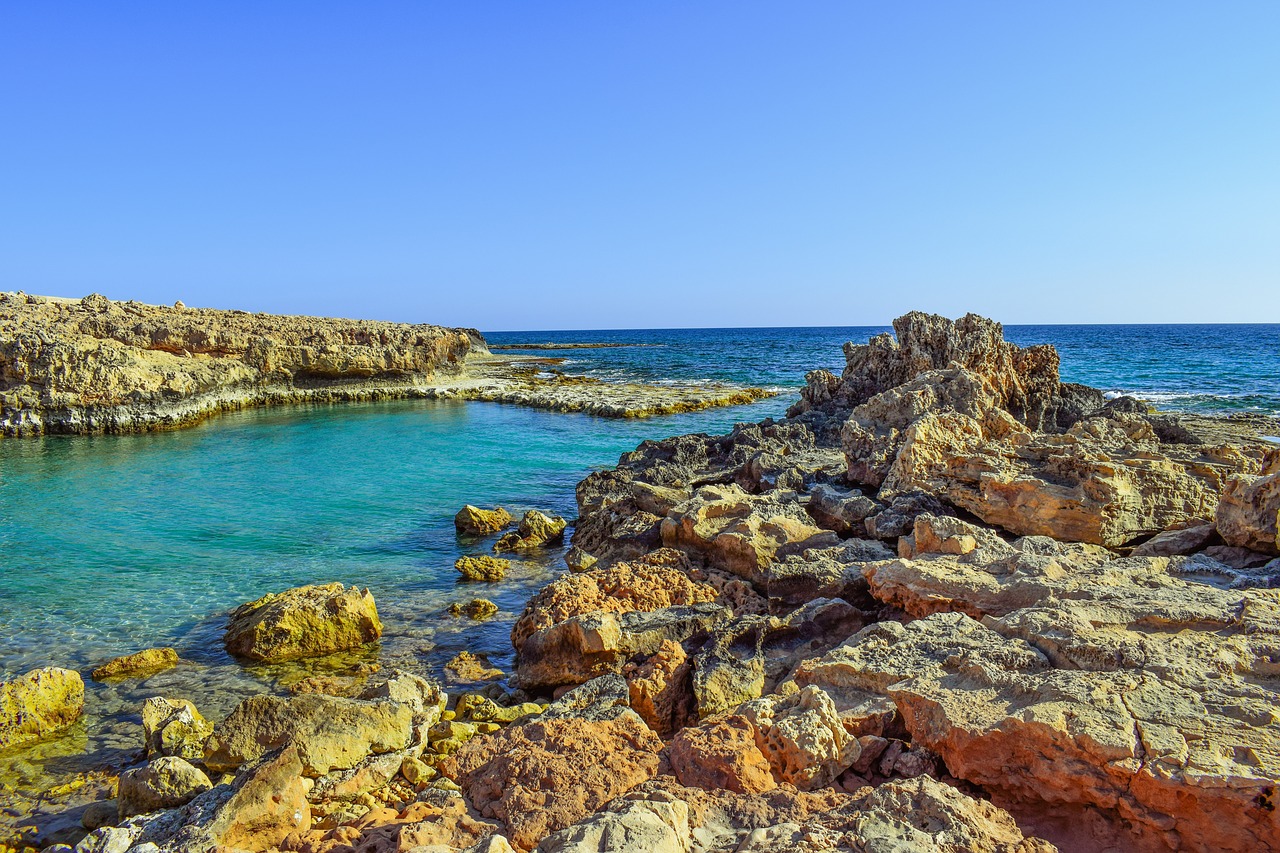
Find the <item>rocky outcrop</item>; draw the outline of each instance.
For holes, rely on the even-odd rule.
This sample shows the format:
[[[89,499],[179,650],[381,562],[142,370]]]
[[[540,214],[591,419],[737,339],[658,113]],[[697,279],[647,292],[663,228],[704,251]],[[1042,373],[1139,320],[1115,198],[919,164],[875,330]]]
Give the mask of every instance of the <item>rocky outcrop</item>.
[[[174,756],[193,761],[202,761],[204,757],[204,744],[213,731],[213,726],[203,718],[194,704],[187,700],[152,697],[144,701],[141,711],[145,753],[149,756]]]
[[[561,541],[568,523],[561,517],[548,515],[536,510],[529,510],[523,516],[517,530],[502,537],[494,545],[495,554],[510,551],[526,551],[550,545]]]
[[[482,555],[460,557],[455,562],[455,568],[465,580],[480,582],[493,582],[503,579],[511,564],[509,560]]]
[[[619,795],[656,775],[662,743],[633,713],[597,723],[573,718],[534,720],[467,743],[444,767],[444,772],[457,780],[470,804],[483,816],[500,821],[507,829],[507,838],[519,849],[529,850],[548,834],[574,824]]]
[[[306,586],[266,595],[233,611],[225,635],[225,643],[229,653],[253,660],[270,662],[329,654],[359,647],[377,640],[383,632],[373,597],[369,591],[334,583],[321,586]]]
[[[326,399],[356,393],[368,396],[386,395],[428,384],[434,377],[456,374],[469,354],[488,352],[478,331],[434,326],[165,307],[111,301],[97,294],[77,301],[0,294],[0,433],[14,435],[60,432],[123,432],[184,425],[219,410],[276,401]]]
[[[261,695],[247,698],[224,720],[218,724],[205,746],[204,765],[217,772],[233,769],[287,745],[294,746],[305,775],[315,778],[336,769],[350,768],[369,755],[405,749],[410,742],[413,713],[408,704],[391,701],[363,701],[313,694],[304,694],[289,698]]]
[[[1270,554],[1280,554],[1280,449],[1270,451],[1257,478],[1237,477],[1227,483],[1217,510],[1216,522],[1217,530],[1228,544]]]
[[[77,672],[51,667],[32,671],[0,684],[0,750],[38,739],[71,725],[81,718],[84,710],[85,690],[83,681]]]

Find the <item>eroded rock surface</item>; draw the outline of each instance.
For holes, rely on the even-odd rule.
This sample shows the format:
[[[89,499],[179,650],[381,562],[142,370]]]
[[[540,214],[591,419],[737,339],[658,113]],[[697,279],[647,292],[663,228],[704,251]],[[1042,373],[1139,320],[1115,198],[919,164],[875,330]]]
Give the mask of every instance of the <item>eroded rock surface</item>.
[[[50,667],[32,671],[0,684],[0,749],[16,746],[49,735],[74,723],[82,716],[84,710],[85,690],[81,676],[72,670]]]
[[[373,597],[369,591],[333,583],[295,588],[278,594],[268,594],[233,611],[225,635],[226,648],[233,654],[253,660],[270,662],[329,654],[359,647],[377,640],[383,632]]]

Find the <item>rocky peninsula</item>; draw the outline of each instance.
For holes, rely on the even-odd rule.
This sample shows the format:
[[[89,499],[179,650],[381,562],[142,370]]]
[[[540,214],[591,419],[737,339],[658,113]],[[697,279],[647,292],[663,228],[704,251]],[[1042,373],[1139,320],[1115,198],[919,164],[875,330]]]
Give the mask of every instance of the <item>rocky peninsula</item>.
[[[536,594],[511,626],[516,670],[505,678],[464,659],[475,686],[459,690],[406,671],[315,681],[287,696],[255,695],[212,724],[181,697],[154,697],[141,709],[143,756],[110,780],[88,784],[101,802],[79,805],[89,831],[75,853],[242,850],[586,853],[824,851],[1248,851],[1280,849],[1280,449],[1240,429],[1152,412],[1140,402],[1061,382],[1054,348],[1009,345],[997,322],[912,313],[894,322],[895,333],[846,347],[844,372],[813,371],[786,419],[646,443],[579,483],[567,572]],[[257,660],[334,652],[370,642],[382,631],[371,595],[339,584],[291,590],[247,604],[230,616],[225,640],[238,656]],[[27,739],[68,724],[84,701],[78,673],[46,669],[6,683],[0,696],[0,737]],[[517,531],[507,512],[466,506],[455,521],[461,534],[494,538],[495,549],[540,547],[566,532],[561,520],[527,512]],[[500,571],[470,581],[503,583]]]
[[[112,301],[98,294],[75,300],[0,292],[0,436],[132,432],[188,426],[217,413],[252,407],[298,403],[329,403],[406,398],[482,400],[609,417],[642,417],[752,402],[774,394],[764,389],[688,383],[669,386],[599,381],[554,370],[555,360],[493,356],[478,330],[425,325],[276,315]]]

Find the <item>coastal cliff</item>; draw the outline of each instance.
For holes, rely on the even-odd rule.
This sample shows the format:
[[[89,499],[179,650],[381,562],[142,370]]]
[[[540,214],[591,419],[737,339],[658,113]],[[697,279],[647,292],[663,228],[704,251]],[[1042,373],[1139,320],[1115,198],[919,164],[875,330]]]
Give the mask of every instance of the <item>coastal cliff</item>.
[[[0,436],[135,432],[188,426],[216,413],[251,407],[295,403],[328,403],[405,398],[478,400],[616,418],[645,417],[748,403],[776,395],[776,391],[711,383],[643,384],[565,375],[553,368],[562,360],[492,355],[478,330],[428,325],[265,314],[112,301],[96,293],[78,301],[0,292]]]
[[[436,377],[458,375],[469,355],[488,351],[477,330],[383,322],[274,315],[117,302],[95,294],[76,301],[0,293],[0,435],[30,435],[48,433],[124,432],[185,425],[212,413],[268,403],[380,398],[399,395]]]

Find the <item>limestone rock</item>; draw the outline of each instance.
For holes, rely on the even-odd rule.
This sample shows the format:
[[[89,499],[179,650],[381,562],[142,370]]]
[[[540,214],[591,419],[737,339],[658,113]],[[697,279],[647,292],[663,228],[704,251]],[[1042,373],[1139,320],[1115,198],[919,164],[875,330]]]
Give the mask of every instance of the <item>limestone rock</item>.
[[[208,777],[201,771],[182,758],[174,756],[162,756],[154,759],[145,767],[124,772],[119,777],[117,800],[119,817],[123,819],[132,816],[181,806],[213,787]]]
[[[1216,531],[1212,523],[1196,523],[1192,521],[1160,533],[1138,546],[1131,552],[1131,556],[1170,556],[1189,555],[1198,551],[1210,544]],[[1221,502],[1218,509],[1221,513]]]
[[[409,705],[388,701],[363,701],[313,694],[305,694],[287,698],[263,695],[247,698],[220,724],[206,744],[204,762],[212,771],[221,772],[255,760],[271,751],[292,744],[307,776],[317,777],[336,769],[350,768],[369,755],[403,749],[409,744],[413,714]]]
[[[497,507],[491,510],[484,509],[468,504],[463,507],[455,516],[454,521],[456,530],[460,533],[482,536],[498,532],[511,524],[513,519],[509,513],[502,507]]]
[[[567,525],[564,519],[557,516],[548,515],[536,510],[529,510],[523,516],[518,528],[518,532],[522,541],[526,546],[547,544],[557,541],[562,538]]]
[[[856,489],[842,489],[826,484],[818,484],[811,489],[806,509],[820,527],[833,531],[842,536],[859,535],[865,531],[865,519],[879,510],[879,505]]]
[[[845,730],[833,700],[820,688],[810,685],[787,697],[768,697],[745,703],[737,711],[754,726],[757,745],[767,760],[774,776],[778,781],[792,784],[803,791],[827,786],[860,756],[860,743]]]
[[[711,790],[727,790],[743,793],[759,793],[772,790],[776,785],[768,760],[758,746],[756,727],[745,716],[729,715],[708,720],[698,727],[685,728],[676,735],[670,745],[670,760],[673,771],[683,785]]]
[[[233,611],[225,635],[226,648],[235,655],[257,661],[278,661],[328,654],[355,648],[377,640],[383,632],[373,597],[369,591],[334,583],[321,586],[306,586],[264,596]]]
[[[151,697],[144,701],[141,711],[145,751],[148,756],[175,756],[191,761],[202,761],[204,756],[204,744],[213,731],[213,726],[202,717],[194,704],[187,700]]]
[[[50,667],[31,671],[8,681],[0,682],[0,750],[37,739],[71,725],[83,715],[85,692],[83,681],[78,673],[65,669]]]
[[[568,827],[656,773],[662,742],[633,714],[607,722],[586,722],[580,719],[539,719],[507,728],[495,734],[468,742],[442,768],[444,773],[457,779],[469,803],[484,816],[502,821],[514,846],[528,850],[550,833]]]
[[[466,602],[456,602],[450,605],[449,610],[450,615],[457,616],[465,616],[473,620],[479,621],[487,619],[498,613],[498,606],[490,600],[481,598],[476,598]]]
[[[630,853],[635,850],[650,853],[689,853],[690,811],[688,805],[678,800],[661,802],[645,799],[623,802],[618,809],[599,812],[572,826],[551,834],[538,845],[538,853]]]
[[[175,666],[179,659],[176,650],[166,647],[145,650],[128,655],[116,658],[93,670],[92,677],[99,681],[110,678],[139,677],[153,674]]]
[[[689,564],[682,554],[666,549],[634,561],[620,562],[607,569],[586,571],[561,577],[545,587],[531,599],[512,629],[512,646],[519,650],[533,633],[579,615],[598,612],[622,613],[636,611],[652,611],[673,606],[685,606],[714,601],[717,597],[716,590],[706,584],[693,581],[689,575]]]
[[[687,655],[681,644],[665,639],[654,654],[640,661],[626,664],[623,671],[629,690],[629,704],[656,733],[666,737],[685,722],[691,711],[692,698],[689,685],[690,667]]]
[[[492,557],[485,555],[460,557],[455,563],[455,568],[465,580],[484,582],[491,582],[500,580],[504,577],[511,564],[509,560]]]
[[[1269,452],[1264,462],[1260,477],[1255,478],[1237,477],[1228,482],[1217,510],[1216,522],[1218,531],[1228,544],[1270,554],[1280,554],[1280,449],[1276,449]]]
[[[582,572],[590,570],[599,562],[598,559],[583,549],[575,545],[569,548],[564,557],[566,565],[571,572]]]
[[[761,496],[749,495],[736,486],[704,486],[689,500],[675,508],[661,524],[662,542],[668,547],[684,549],[704,556],[711,565],[752,581],[762,580],[762,573],[776,558],[808,549],[839,545],[839,540],[833,533],[818,528],[792,494],[789,498],[773,493]]]
[[[453,683],[474,683],[497,680],[502,678],[505,674],[499,669],[493,667],[485,655],[474,653],[464,650],[453,657],[443,668],[446,678]]]

